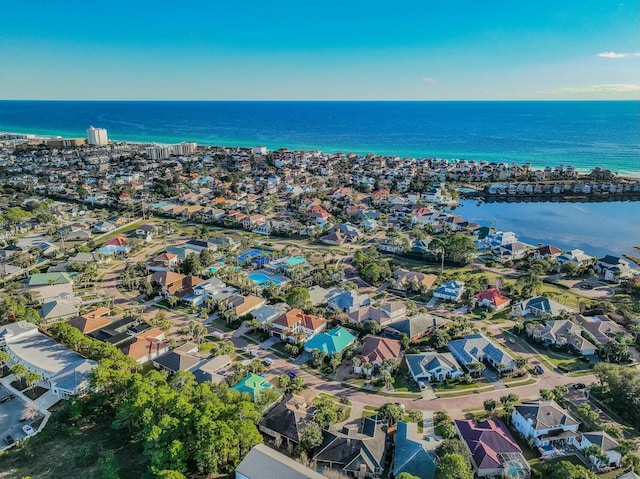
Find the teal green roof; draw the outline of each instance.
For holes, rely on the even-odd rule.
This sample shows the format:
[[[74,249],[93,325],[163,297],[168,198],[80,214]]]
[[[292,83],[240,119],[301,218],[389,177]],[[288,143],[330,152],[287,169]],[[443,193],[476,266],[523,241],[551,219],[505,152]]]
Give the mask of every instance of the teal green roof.
[[[341,352],[355,340],[355,338],[349,331],[342,327],[339,327],[319,334],[308,341],[305,345],[305,349],[309,350],[318,349],[331,355],[337,352]]]
[[[67,284],[72,283],[72,280],[67,272],[58,272],[56,273],[44,273],[34,274],[29,277],[28,284],[30,286],[37,286],[53,284]]]
[[[241,393],[247,393],[253,398],[260,395],[260,393],[264,391],[273,389],[272,384],[259,375],[251,374],[242,379],[242,380],[232,387],[234,389]]]

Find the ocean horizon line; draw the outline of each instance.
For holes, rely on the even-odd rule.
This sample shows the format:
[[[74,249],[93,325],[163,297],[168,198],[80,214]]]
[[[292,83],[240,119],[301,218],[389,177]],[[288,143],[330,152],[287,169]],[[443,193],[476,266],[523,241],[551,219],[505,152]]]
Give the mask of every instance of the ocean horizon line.
[[[303,99],[0,99],[0,102],[93,102],[116,103],[238,103],[551,103],[594,103],[613,102],[617,103],[626,102],[633,102],[640,103],[640,98],[620,99],[553,99],[548,99],[419,99]]]

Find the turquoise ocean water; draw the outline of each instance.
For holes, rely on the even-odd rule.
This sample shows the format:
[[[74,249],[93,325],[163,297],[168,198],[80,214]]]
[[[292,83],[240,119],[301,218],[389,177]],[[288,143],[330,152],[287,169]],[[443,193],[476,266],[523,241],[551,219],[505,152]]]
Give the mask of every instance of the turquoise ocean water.
[[[84,136],[89,125],[107,128],[111,138],[119,140],[167,142],[196,141],[202,144],[234,146],[264,145],[272,148],[308,149],[421,157],[459,158],[522,163],[530,162],[537,167],[571,164],[584,172],[600,165],[622,174],[640,175],[640,101],[479,102],[207,102],[0,101],[0,131],[28,132],[45,135]]]

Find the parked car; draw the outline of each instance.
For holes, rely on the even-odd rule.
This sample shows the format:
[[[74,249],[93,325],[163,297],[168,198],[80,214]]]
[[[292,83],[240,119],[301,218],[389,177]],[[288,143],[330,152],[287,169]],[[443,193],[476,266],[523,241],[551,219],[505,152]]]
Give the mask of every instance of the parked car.
[[[15,443],[15,441],[11,435],[7,435],[4,440],[7,445],[11,445]]]
[[[266,357],[268,358],[264,358],[263,361],[265,364],[270,366],[274,364],[274,360],[272,358]]]
[[[544,370],[539,364],[534,367],[534,372],[539,375],[544,373]]]
[[[35,430],[31,426],[27,424],[22,427],[22,429],[28,436],[31,435],[35,434]]]
[[[10,393],[0,398],[0,403],[5,403],[15,398],[14,394],[12,393]]]
[[[250,355],[256,357],[260,355],[260,351],[257,349],[250,349],[249,352]]]
[[[418,384],[421,390],[425,390],[426,388],[426,384],[422,381],[418,381]]]
[[[512,344],[515,344],[515,340],[512,338],[508,338],[507,341]]]
[[[587,388],[585,387],[587,386],[583,383],[576,383],[573,385],[573,389],[579,390]]]
[[[296,379],[297,375],[294,371],[288,371],[287,374],[291,379]]]

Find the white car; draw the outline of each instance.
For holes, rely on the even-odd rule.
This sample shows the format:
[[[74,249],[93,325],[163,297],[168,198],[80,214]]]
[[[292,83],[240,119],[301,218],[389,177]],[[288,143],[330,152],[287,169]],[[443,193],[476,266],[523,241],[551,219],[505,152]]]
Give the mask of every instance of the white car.
[[[272,358],[266,357],[268,358],[264,358],[263,361],[265,364],[270,366],[274,364],[274,360]]]
[[[426,388],[426,384],[422,381],[418,381],[418,384],[421,390],[425,390]]]
[[[35,430],[29,425],[24,425],[22,428],[23,432],[29,436],[35,434]]]

